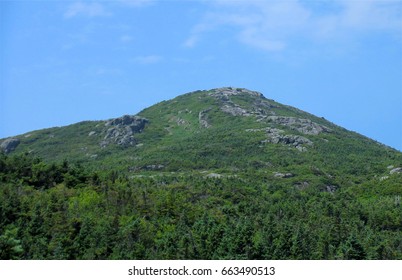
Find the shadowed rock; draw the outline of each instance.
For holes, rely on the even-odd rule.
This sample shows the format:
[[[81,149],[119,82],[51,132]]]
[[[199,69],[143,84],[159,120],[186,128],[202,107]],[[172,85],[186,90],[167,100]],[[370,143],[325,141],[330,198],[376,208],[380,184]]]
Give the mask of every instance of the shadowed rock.
[[[128,146],[136,144],[136,141],[134,137],[134,134],[142,132],[149,120],[138,116],[132,116],[126,115],[119,118],[111,119],[105,122],[105,126],[106,128],[104,132],[105,135],[103,140],[100,144],[103,148],[112,143],[124,146]]]
[[[5,153],[7,154],[15,150],[18,145],[20,144],[20,140],[16,138],[8,138],[1,143],[0,148]]]

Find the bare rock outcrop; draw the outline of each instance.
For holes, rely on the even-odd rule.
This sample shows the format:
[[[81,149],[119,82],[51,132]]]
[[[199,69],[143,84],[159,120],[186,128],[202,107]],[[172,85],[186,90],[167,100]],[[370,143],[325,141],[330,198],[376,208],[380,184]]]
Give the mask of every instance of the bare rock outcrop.
[[[299,135],[285,134],[285,131],[280,129],[268,127],[267,128],[257,129],[247,129],[246,131],[250,132],[254,132],[263,131],[266,133],[267,139],[262,141],[262,143],[267,143],[282,144],[286,145],[291,146],[303,152],[307,151],[306,145],[308,146],[312,146],[313,142],[307,138]]]
[[[396,167],[398,168],[393,168],[392,171],[391,169],[389,173],[391,174],[402,173],[402,168],[400,167]]]
[[[199,114],[198,119],[199,117],[199,123],[202,128],[208,128],[212,126],[208,123],[208,118],[207,114],[211,109],[212,108],[208,108],[208,109],[200,111]]]
[[[321,125],[318,124],[308,119],[304,119],[300,118],[283,116],[266,116],[266,121],[285,126],[290,127],[290,128],[298,131],[304,134],[311,135],[317,135],[323,132],[330,132],[331,130],[325,126]]]
[[[7,154],[15,150],[20,143],[20,140],[16,138],[9,138],[5,140],[0,144],[0,150],[1,150],[6,154]]]
[[[233,96],[247,94],[253,96],[260,97],[264,96],[260,93],[255,91],[248,90],[243,88],[223,87],[224,88],[218,88],[213,90],[210,94],[212,96],[222,99],[227,99],[231,96]]]
[[[138,116],[134,116],[126,115],[125,116],[118,118],[107,120],[105,123],[104,137],[100,144],[102,148],[105,147],[112,143],[123,146],[127,146],[134,145],[137,143],[134,137],[134,134],[142,132],[149,120]]]
[[[221,107],[221,110],[226,113],[228,113],[234,116],[250,116],[251,114],[246,110],[240,107],[239,105],[235,104],[231,103],[233,104],[226,104]]]

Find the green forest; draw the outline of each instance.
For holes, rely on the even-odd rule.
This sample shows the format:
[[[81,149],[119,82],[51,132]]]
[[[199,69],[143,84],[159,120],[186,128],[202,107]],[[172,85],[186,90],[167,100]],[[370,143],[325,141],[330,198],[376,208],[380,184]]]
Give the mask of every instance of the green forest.
[[[387,188],[380,188],[373,183],[339,189],[334,192],[313,188],[289,187],[289,179],[271,180],[265,173],[250,169],[235,176],[205,176],[199,173],[161,173],[129,177],[114,171],[93,171],[67,161],[50,164],[28,154],[11,156],[0,154],[0,259],[213,259],[402,259],[402,211],[400,191],[400,176],[388,179]]]
[[[67,126],[38,130],[1,141],[0,170],[0,259],[261,259],[402,259],[402,153],[357,133],[349,131],[322,118],[266,98],[260,93],[245,89],[229,87],[188,93],[146,108],[137,115],[128,115],[103,121],[85,121]]]

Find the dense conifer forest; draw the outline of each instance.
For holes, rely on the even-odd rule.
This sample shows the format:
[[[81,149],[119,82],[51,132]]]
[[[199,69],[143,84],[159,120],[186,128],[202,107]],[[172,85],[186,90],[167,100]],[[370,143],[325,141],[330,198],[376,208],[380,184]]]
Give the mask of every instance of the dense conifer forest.
[[[66,161],[60,164],[47,164],[39,159],[28,156],[8,156],[2,155],[0,159],[0,226],[2,234],[0,238],[1,259],[402,259],[401,225],[402,209],[399,196],[387,194],[395,191],[391,187],[382,192],[373,184],[342,189],[334,193],[314,190],[301,190],[287,187],[285,183],[272,183],[262,174],[251,171],[237,177],[207,178],[195,174],[141,177],[130,179],[112,172],[91,172],[79,165],[71,165]]]

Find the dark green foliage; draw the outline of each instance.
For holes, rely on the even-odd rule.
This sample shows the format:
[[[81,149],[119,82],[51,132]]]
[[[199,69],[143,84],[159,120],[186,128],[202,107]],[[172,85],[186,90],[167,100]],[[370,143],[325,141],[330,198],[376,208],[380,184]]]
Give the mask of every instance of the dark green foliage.
[[[0,259],[3,260],[7,260],[18,259],[23,251],[20,240],[16,239],[17,237],[17,233],[18,229],[16,228],[12,228],[14,229],[6,229],[3,235],[0,236]]]
[[[22,142],[11,155],[0,154],[0,259],[402,259],[402,173],[389,174],[394,167],[402,167],[402,153],[304,112],[263,98],[246,95],[233,96],[232,101],[249,111],[262,102],[271,105],[259,109],[272,115],[309,119],[332,130],[318,135],[304,135],[289,127],[256,121],[256,116],[236,116],[223,112],[219,100],[210,96],[207,91],[197,91],[147,108],[139,114],[149,120],[143,132],[134,135],[136,143],[131,146],[110,145],[102,148],[100,143],[104,138],[105,122],[83,122],[66,127],[36,131],[20,137]],[[269,143],[265,132],[260,129],[268,126],[283,130],[285,134],[304,136],[315,143],[304,152],[283,143]],[[208,110],[207,118],[210,128],[200,125],[199,112]]]
[[[7,157],[3,155],[1,159],[2,165],[0,193],[1,218],[0,237],[1,259],[233,259],[402,259],[401,221],[402,209],[397,198],[377,190],[376,195],[372,196],[373,185],[367,184],[356,194],[346,188],[330,193],[309,189],[303,190],[284,184],[283,180],[263,179],[265,175],[257,171],[240,174],[236,177],[207,178],[203,175],[195,173],[184,175],[167,174],[150,177],[125,178],[112,173],[103,177],[94,172],[91,176],[82,166],[65,164],[49,166],[40,160],[27,157]],[[36,173],[31,171],[39,166],[43,169],[59,170],[48,175],[52,178],[64,178],[59,181],[40,187],[32,183]],[[17,178],[21,173],[26,175],[22,181]],[[11,163],[19,168],[9,168]],[[44,182],[51,180],[45,176]]]

